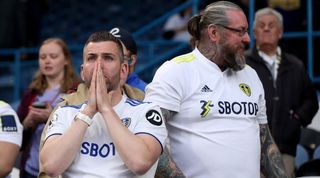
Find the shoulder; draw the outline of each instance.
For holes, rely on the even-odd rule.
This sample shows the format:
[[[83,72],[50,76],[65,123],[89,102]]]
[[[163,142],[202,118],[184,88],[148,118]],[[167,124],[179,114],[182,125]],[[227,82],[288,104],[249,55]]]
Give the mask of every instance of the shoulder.
[[[181,55],[174,58],[169,61],[167,61],[163,64],[160,67],[157,71],[156,73],[156,77],[158,75],[171,77],[175,77],[180,76],[187,72],[191,72],[188,70],[191,69],[194,67],[194,63],[196,60],[197,59],[193,53],[186,53],[188,54]]]
[[[144,92],[137,88],[131,86],[127,84],[125,84],[123,88],[124,88],[124,91],[126,95],[130,98],[137,100],[141,100],[141,101],[143,100],[145,95]]]
[[[125,101],[125,105],[128,105],[126,106],[134,109],[134,110],[138,112],[139,111],[143,111],[153,109],[160,108],[155,103],[151,102],[147,102],[143,101],[130,98],[127,98]]]
[[[128,97],[125,101],[125,104],[127,104],[134,107],[137,106],[144,104],[146,102],[144,102],[140,100],[134,99]]]
[[[61,105],[56,109],[60,109],[64,111],[74,110],[78,110],[82,108],[85,103],[82,103],[78,105],[68,105],[70,104],[66,105]]]
[[[88,89],[86,85],[82,83],[81,82],[78,86],[76,92],[74,89],[73,92],[68,92],[68,94],[64,95],[63,98],[65,105],[79,105],[83,103],[86,99],[87,97]]]
[[[9,104],[1,100],[0,101],[0,109],[4,108],[8,108],[9,106]]]
[[[284,52],[286,53],[282,54],[284,55],[285,59],[286,60],[292,65],[293,65],[300,68],[304,68],[304,64],[303,63],[299,58],[292,54]]]
[[[11,106],[7,103],[1,100],[0,101],[0,116],[3,115],[13,115],[13,114],[15,115],[16,113]]]
[[[196,60],[196,56],[191,52],[190,53],[184,54],[176,57],[171,60],[172,62],[176,64],[189,63],[194,62]]]

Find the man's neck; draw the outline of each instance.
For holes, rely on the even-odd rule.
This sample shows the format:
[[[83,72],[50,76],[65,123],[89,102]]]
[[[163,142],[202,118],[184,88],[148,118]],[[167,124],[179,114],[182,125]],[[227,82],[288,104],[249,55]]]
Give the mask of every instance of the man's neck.
[[[120,89],[117,89],[113,91],[110,92],[112,92],[111,95],[112,95],[111,98],[111,103],[112,107],[113,107],[119,103],[121,101],[123,93],[122,95],[122,89],[118,88]]]
[[[55,87],[60,84],[63,79],[63,75],[65,74],[62,73],[57,76],[53,77],[46,77],[46,80],[48,84],[48,88],[46,89],[51,89]]]
[[[209,45],[202,44],[200,43],[197,48],[198,48],[198,49],[202,55],[203,55],[208,59],[217,65],[221,70],[222,71],[224,71],[226,68],[224,60],[215,50],[214,52],[215,46],[214,48],[213,44]],[[209,48],[208,47],[208,46],[212,46],[211,49]]]
[[[257,48],[260,52],[261,51],[269,56],[272,56],[276,54],[277,52],[277,46],[271,45],[260,45],[262,46],[257,46]]]

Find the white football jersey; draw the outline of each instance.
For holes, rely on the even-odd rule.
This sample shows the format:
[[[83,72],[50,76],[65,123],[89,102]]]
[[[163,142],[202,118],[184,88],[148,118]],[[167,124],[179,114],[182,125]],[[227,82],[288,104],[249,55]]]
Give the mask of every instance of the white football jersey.
[[[17,145],[20,147],[22,143],[22,138],[23,126],[22,126],[16,113],[11,107],[10,105],[2,101],[0,101],[0,141],[3,141],[12,143]]]
[[[173,158],[184,174],[188,177],[206,178],[210,177],[227,178],[256,178],[260,176],[260,151],[259,124],[267,124],[264,94],[263,87],[255,71],[247,65],[242,71],[235,71],[228,69],[222,72],[218,66],[206,58],[196,48],[193,52],[177,57],[165,63],[158,69],[152,82],[147,86],[145,101],[153,102],[157,104],[162,108],[177,112],[172,119],[167,119],[167,126],[170,142],[170,147]]]
[[[105,178],[110,177],[110,178],[119,177],[133,177],[135,176],[125,165],[118,154],[112,139],[109,134],[106,126],[101,114],[100,113],[96,113],[93,118],[93,122],[86,132],[79,153],[76,157],[71,166],[63,173],[63,177],[72,178],[94,178],[101,177]],[[125,95],[122,99],[114,108],[114,109],[126,127],[134,134],[147,134],[156,138],[162,147],[167,135],[164,121],[162,118],[159,107],[151,103],[144,103],[140,101],[127,98]],[[70,126],[79,110],[85,107],[85,103],[79,106],[64,106],[56,110],[50,123],[46,135],[46,139],[52,135],[63,134]]]

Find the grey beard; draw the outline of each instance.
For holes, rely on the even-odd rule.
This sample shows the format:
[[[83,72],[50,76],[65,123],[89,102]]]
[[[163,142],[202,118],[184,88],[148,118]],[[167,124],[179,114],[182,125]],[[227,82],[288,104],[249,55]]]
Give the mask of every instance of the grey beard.
[[[229,68],[233,69],[235,71],[239,71],[243,69],[245,67],[246,63],[245,56],[237,54],[227,54],[223,57],[225,58],[226,66]]]

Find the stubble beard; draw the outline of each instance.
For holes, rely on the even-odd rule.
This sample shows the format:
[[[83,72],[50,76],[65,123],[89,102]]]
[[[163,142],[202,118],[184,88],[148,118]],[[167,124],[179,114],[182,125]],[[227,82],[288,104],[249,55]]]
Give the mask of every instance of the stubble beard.
[[[112,79],[113,82],[110,81],[112,80],[108,78],[105,78],[105,82],[108,94],[111,91],[115,90],[117,87],[117,85],[115,84],[119,83],[120,79],[120,76],[115,76],[117,77],[114,77],[113,81]],[[92,78],[88,79],[90,80],[84,80],[85,85],[89,86],[87,87],[90,88],[91,84],[91,82]]]

